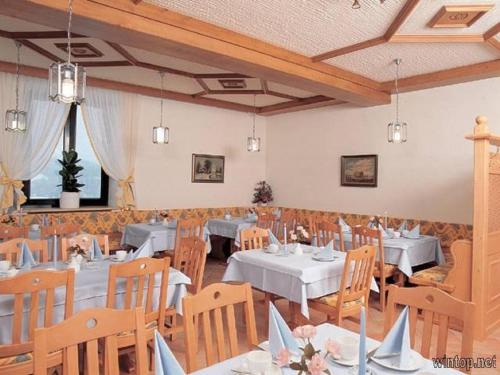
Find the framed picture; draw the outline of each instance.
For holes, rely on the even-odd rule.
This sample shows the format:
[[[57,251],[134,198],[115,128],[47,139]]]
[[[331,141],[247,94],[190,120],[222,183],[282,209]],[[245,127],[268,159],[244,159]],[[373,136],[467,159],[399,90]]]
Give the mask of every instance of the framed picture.
[[[341,156],[341,186],[367,187],[377,187],[378,171],[378,155],[350,155],[346,156]]]
[[[224,179],[225,157],[220,155],[192,154],[192,183],[223,183]]]

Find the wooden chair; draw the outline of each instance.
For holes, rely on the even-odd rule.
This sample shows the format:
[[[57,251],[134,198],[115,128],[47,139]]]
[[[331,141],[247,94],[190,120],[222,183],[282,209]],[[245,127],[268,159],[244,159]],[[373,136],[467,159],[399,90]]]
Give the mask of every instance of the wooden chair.
[[[0,260],[2,257],[6,260],[10,260],[12,263],[16,262],[21,251],[23,242],[27,244],[30,250],[34,255],[41,263],[48,262],[48,245],[46,240],[32,240],[24,238],[16,238],[0,243]]]
[[[374,246],[364,246],[358,249],[348,251],[346,255],[340,288],[338,292],[323,297],[308,301],[309,307],[316,310],[327,314],[328,320],[332,320],[336,325],[341,326],[343,317],[358,315],[363,305],[368,310],[369,297],[375,264],[376,251]]]
[[[68,249],[72,246],[78,245],[79,246],[86,251],[89,249],[93,238],[96,238],[99,245],[105,256],[109,255],[109,242],[108,235],[104,234],[79,234],[73,237],[61,237],[61,254],[63,260],[67,260],[68,256]]]
[[[146,335],[149,341],[154,337],[154,330],[157,329],[163,334],[165,323],[165,313],[170,262],[170,258],[157,259],[151,258],[140,258],[132,261],[120,264],[114,264],[110,266],[108,280],[107,308],[117,308],[117,305],[125,309],[141,307],[145,310]],[[120,283],[125,282],[126,287],[123,299],[123,304],[117,303],[117,285],[120,278]],[[124,334],[120,341],[120,347],[127,347],[132,345],[133,336]],[[159,293],[157,302],[153,300],[155,293],[155,281],[157,273],[161,273],[161,277]]]
[[[333,240],[334,247],[339,249],[341,251],[345,251],[344,238],[342,228],[340,225],[325,220],[316,222],[316,232],[314,233],[316,236],[318,246],[325,246]],[[337,238],[339,244],[337,248]]]
[[[259,207],[255,207],[254,210],[258,216],[265,215],[269,215],[274,216],[274,214],[275,208],[270,206],[257,206]]]
[[[41,226],[41,239],[52,239],[57,241],[58,250],[58,260],[66,261],[66,255],[67,255],[65,251],[61,251],[62,247],[61,238],[64,237],[68,237],[76,235],[80,233],[81,229],[80,225],[76,224],[56,224],[48,226]],[[53,257],[53,254],[50,255]]]
[[[39,313],[44,312],[43,327],[49,327],[53,325],[53,311],[55,299],[55,288],[65,287],[64,314],[65,320],[72,315],[73,309],[74,283],[74,270],[58,271],[39,270],[26,273],[8,279],[0,280],[0,296],[12,296],[14,301],[14,309],[13,313],[11,343],[0,345],[0,373],[4,375],[13,374],[17,375],[33,373],[33,363],[32,359],[34,332],[38,325],[39,319]],[[57,365],[60,354],[55,353],[47,360],[50,367]],[[30,304],[26,305],[24,299],[26,294],[30,295]],[[23,325],[27,332],[27,340],[23,340]],[[28,310],[24,312],[24,305],[28,306]],[[28,321],[23,321],[25,317],[29,317]]]
[[[119,333],[124,332],[131,332],[136,360],[136,374],[141,375],[148,374],[147,360],[146,337],[144,325],[144,311],[140,308],[129,310],[116,310],[103,308],[85,310],[54,326],[35,330],[34,347],[34,375],[47,375],[47,368],[51,367],[49,360],[51,353],[61,351],[62,355],[59,362],[63,369],[64,374],[77,374],[81,373],[92,374],[105,373],[111,375],[119,375],[118,351]],[[100,340],[104,341],[104,369],[100,368],[98,344]],[[79,357],[78,345],[84,346],[85,359]],[[85,372],[79,368],[80,363],[84,364]]]
[[[286,224],[287,235],[287,237],[290,230],[294,230],[296,225],[297,219],[295,212],[291,211],[292,210],[288,210],[286,211],[282,211],[279,221],[276,235],[277,237],[280,241],[284,239],[284,228]]]
[[[441,358],[446,355],[449,326],[450,320],[455,319],[460,320],[463,325],[462,335],[461,358],[472,358],[473,352],[474,319],[475,307],[473,303],[463,301],[451,296],[445,292],[436,288],[430,287],[402,288],[392,285],[389,287],[388,304],[388,308],[385,321],[385,334],[389,331],[396,319],[397,305],[409,306],[409,317],[411,344],[412,348],[419,351],[425,358],[431,358],[430,351],[434,325],[438,324],[438,330],[436,352],[432,357],[437,358]],[[423,332],[421,338],[420,349],[416,349],[416,333],[419,310],[423,316]]]
[[[268,230],[266,229],[255,227],[251,227],[253,228],[248,228],[240,231],[240,238],[241,250],[259,249],[263,249],[266,241],[267,242],[269,235]]]
[[[198,293],[202,287],[203,280],[206,261],[206,245],[204,241],[197,238],[184,239],[184,240],[175,259],[177,263],[174,267],[175,268],[183,273],[191,279],[191,285],[187,285],[188,294],[194,295]],[[183,331],[183,325],[177,325],[177,310],[173,307],[168,307],[165,312],[166,320],[171,320],[164,325],[166,326],[165,335],[170,335],[173,341],[175,338],[175,334]]]
[[[20,226],[6,225],[0,225],[0,241],[3,241],[16,238],[28,238],[29,232],[29,228],[28,226],[24,226],[18,227]]]
[[[162,253],[166,256],[172,258],[172,264],[175,264],[175,255],[181,244],[185,238],[198,238],[202,240],[204,239],[204,220],[196,218],[190,218],[192,219],[177,220],[176,232],[174,249],[165,251]]]
[[[352,245],[354,249],[364,245],[371,245],[375,247],[377,251],[374,273],[375,278],[379,279],[380,299],[380,303],[381,311],[385,311],[386,299],[386,293],[388,289],[388,284],[387,279],[392,277],[397,278],[397,282],[403,286],[404,280],[404,276],[398,269],[396,265],[386,264],[384,260],[384,249],[382,232],[378,229],[373,229],[366,227],[356,226],[352,228]]]
[[[201,315],[203,330],[206,365],[209,366],[228,358],[226,348],[230,349],[230,358],[239,354],[238,342],[235,313],[235,305],[243,304],[245,315],[248,346],[253,348],[257,343],[257,337],[255,317],[252,294],[250,284],[232,284],[216,283],[206,287],[196,295],[188,296],[183,299],[183,307],[186,353],[187,373],[191,373],[199,367],[197,361],[198,334],[195,323],[195,317]],[[216,355],[213,346],[212,319],[215,324],[215,336],[217,344]],[[223,309],[226,313],[227,329],[224,328],[223,317]],[[226,338],[229,345],[226,345]],[[226,333],[228,337],[224,338]]]

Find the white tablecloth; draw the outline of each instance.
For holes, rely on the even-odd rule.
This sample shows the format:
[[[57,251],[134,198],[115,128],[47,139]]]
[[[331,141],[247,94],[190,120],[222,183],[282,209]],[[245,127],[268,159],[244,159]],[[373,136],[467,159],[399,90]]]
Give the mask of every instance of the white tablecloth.
[[[234,217],[229,220],[223,219],[209,219],[207,222],[207,226],[210,234],[224,237],[234,239],[235,245],[239,247],[240,245],[240,231],[251,227],[256,224],[256,219],[238,217]]]
[[[152,238],[153,247],[154,251],[158,251],[173,250],[175,246],[176,228],[175,224],[164,225],[160,223],[158,224],[135,223],[126,225],[122,236],[121,243],[123,245],[128,245],[136,247],[140,247],[145,242],[148,237]],[[207,253],[211,252],[210,233],[206,225],[204,228],[204,239],[207,244]]]
[[[279,255],[266,253],[261,250],[236,251],[228,260],[228,264],[222,281],[239,281],[248,282],[255,288],[278,295],[301,305],[301,312],[305,317],[309,317],[307,300],[327,295],[338,291],[340,287],[346,254],[342,252],[335,252],[339,259],[331,262],[320,262],[313,259],[311,253],[300,255],[291,254],[286,257]],[[374,278],[372,284],[372,290],[379,291]],[[305,245],[301,245],[303,249],[318,250],[316,248]],[[290,248],[295,245],[289,245]]]
[[[84,268],[75,274],[74,297],[74,313],[78,312],[85,309],[106,306],[108,281],[108,270],[111,263],[108,259],[103,261],[94,263],[93,268]],[[170,268],[169,275],[169,284],[167,292],[167,306],[175,306],[178,313],[182,314],[182,299],[187,293],[186,286],[192,282],[188,277],[176,269]],[[7,344],[11,342],[11,336],[14,300],[12,295],[0,295],[0,344]],[[64,288],[57,288],[55,293],[54,302],[54,322],[62,321],[64,317],[64,299],[65,297]],[[123,307],[123,300],[126,288],[126,285],[123,279],[119,279],[117,285],[117,308]],[[35,270],[44,269],[58,269],[62,270],[67,269],[67,265],[62,262],[55,263],[49,262],[38,266],[34,268]],[[161,274],[157,274],[155,281],[155,291],[154,300],[158,301]],[[23,325],[23,334],[26,339],[27,323],[29,320],[28,314],[25,314]],[[39,310],[39,325],[42,326],[44,316],[43,309]],[[29,310],[30,297],[26,294],[25,299],[25,311]],[[24,270],[20,272],[30,272]]]
[[[323,350],[322,354],[324,354],[324,344],[327,339],[331,338],[337,341],[341,341],[343,337],[351,336],[356,338],[360,336],[355,333],[331,324],[326,323],[317,326],[317,336],[311,340],[316,350]],[[242,355],[229,359],[207,368],[191,373],[194,375],[228,375],[235,374],[230,370],[239,368],[245,359],[246,353]],[[423,366],[419,371],[413,372],[405,372],[405,374],[416,374],[425,371],[431,374],[444,374],[457,375],[461,372],[451,369],[437,369],[433,367],[433,363],[429,360],[425,360]],[[351,367],[342,366],[328,360],[328,366],[331,374],[337,375],[346,374],[350,374]],[[403,372],[387,369],[377,364],[371,362],[367,365],[374,370],[377,374],[400,374]],[[367,338],[367,350],[369,351],[377,347],[380,343],[374,339]],[[282,368],[282,374],[287,375],[297,375],[297,371],[294,371],[288,368]]]

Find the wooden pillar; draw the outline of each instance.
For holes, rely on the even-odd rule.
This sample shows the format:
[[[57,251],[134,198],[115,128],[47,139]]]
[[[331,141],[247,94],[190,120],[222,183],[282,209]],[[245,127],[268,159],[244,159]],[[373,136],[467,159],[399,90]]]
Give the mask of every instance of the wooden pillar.
[[[475,338],[480,339],[485,337],[487,333],[487,319],[486,315],[487,303],[488,263],[487,265],[488,233],[488,217],[489,187],[489,152],[490,146],[489,135],[489,131],[486,117],[480,116],[476,118],[476,124],[473,137],[474,143],[474,197],[473,234],[472,277],[472,300],[476,306],[475,331]]]

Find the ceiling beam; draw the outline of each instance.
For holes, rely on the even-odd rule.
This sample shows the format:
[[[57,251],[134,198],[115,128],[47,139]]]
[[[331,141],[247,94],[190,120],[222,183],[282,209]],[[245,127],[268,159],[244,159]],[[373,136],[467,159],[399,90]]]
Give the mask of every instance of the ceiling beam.
[[[476,35],[464,34],[455,34],[451,35],[441,34],[408,35],[402,34],[397,34],[392,37],[388,42],[395,43],[484,43],[484,36],[480,34]]]
[[[58,62],[62,60],[62,59],[48,51],[28,40],[21,39],[17,39],[21,44],[30,49],[40,54],[45,57],[54,62]]]
[[[142,2],[137,6],[128,0],[73,0],[74,19],[73,30],[97,38],[131,46],[192,61],[201,62],[218,68],[269,80],[330,97],[334,97],[363,106],[385,104],[390,102],[390,96],[381,91],[378,83],[350,72],[324,64],[315,64],[307,57],[231,31]],[[0,0],[0,13],[58,28],[66,28],[67,18],[67,2],[63,0]]]
[[[500,33],[500,22],[485,32],[484,37],[485,40],[488,40],[495,37],[496,35]]]
[[[67,39],[67,31],[34,31],[32,32],[10,32],[10,38],[15,39]],[[85,37],[85,35],[73,33],[71,33],[71,38],[76,38]]]
[[[490,38],[487,42],[488,45],[494,48],[498,51],[500,51],[500,41],[495,38]]]
[[[336,105],[346,103],[339,100],[322,96],[315,96],[311,97],[289,102],[281,103],[260,107],[257,113],[264,116],[269,116],[286,113],[300,111],[308,109],[318,108],[328,106]]]
[[[495,77],[500,77],[500,59],[471,65],[425,74],[419,75],[402,79],[398,82],[400,91],[405,92],[431,88],[454,84]],[[389,81],[382,84],[382,87],[388,92],[394,92],[394,81]]]
[[[400,28],[409,17],[419,4],[420,0],[407,0],[405,4],[402,9],[396,17],[395,19],[389,27],[384,35],[385,40],[389,40],[398,32]]]
[[[191,95],[168,90],[163,90],[163,97],[171,100],[190,103],[219,108],[243,112],[254,112],[254,107],[247,105],[225,101],[217,99],[201,97],[195,97]],[[87,77],[87,85],[89,86],[121,91],[134,93],[147,96],[162,98],[162,92],[160,89],[121,82],[91,77]],[[41,68],[22,65],[19,72],[23,75],[46,79],[48,78],[48,69]],[[16,64],[0,61],[0,71],[15,74],[16,70]]]
[[[351,53],[359,50],[368,48],[385,43],[386,41],[384,37],[379,37],[365,41],[352,45],[341,48],[334,50],[321,54],[314,56],[311,58],[313,62],[317,62],[325,60],[336,57],[342,55]]]

